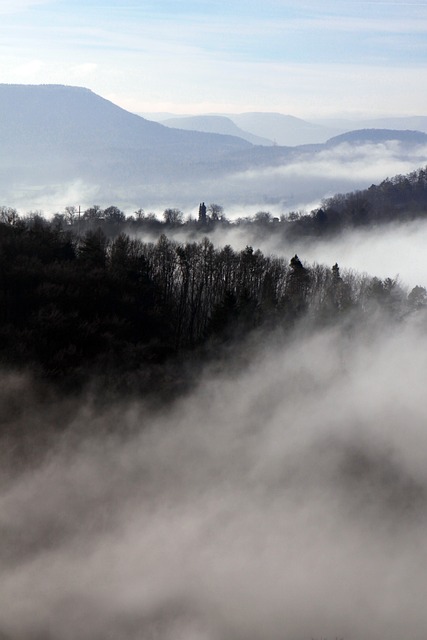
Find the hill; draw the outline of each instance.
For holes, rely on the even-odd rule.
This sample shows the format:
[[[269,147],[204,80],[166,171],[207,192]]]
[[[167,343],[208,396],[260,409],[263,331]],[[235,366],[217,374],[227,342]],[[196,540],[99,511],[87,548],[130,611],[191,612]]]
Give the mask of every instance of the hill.
[[[234,114],[229,116],[238,126],[254,134],[271,139],[279,145],[294,146],[309,144],[322,143],[340,131],[335,129],[315,124],[294,116],[277,113],[269,113],[249,112],[251,113]]]
[[[252,145],[236,137],[171,129],[130,113],[84,88],[49,85],[40,86],[0,85],[0,141],[3,151],[0,167],[4,179],[13,178],[15,183],[41,187],[67,181],[80,180],[103,187],[129,187],[142,181],[169,180],[196,173],[196,167],[202,164],[205,156],[212,162],[220,162],[227,155]]]
[[[427,134],[419,131],[386,129],[362,129],[348,132],[335,136],[327,141],[327,147],[335,146],[344,143],[358,144],[373,143],[377,144],[394,140],[406,145],[419,145],[427,143]]]
[[[314,123],[325,127],[335,129],[339,132],[342,133],[354,130],[369,129],[381,129],[406,130],[415,130],[427,133],[427,116],[402,116],[398,117],[367,118],[357,119],[331,118],[320,119],[316,119]]]
[[[116,228],[113,237],[108,238],[99,225],[82,233],[79,225],[58,225],[58,220],[47,221],[40,215],[0,222],[0,299],[8,303],[0,306],[0,363],[2,369],[33,373],[39,380],[62,386],[63,391],[80,389],[91,383],[93,389],[160,395],[164,401],[184,389],[185,377],[192,368],[195,375],[199,365],[220,355],[222,346],[239,345],[252,331],[266,329],[268,335],[276,327],[289,336],[300,321],[322,326],[326,322],[334,323],[350,313],[370,314],[371,304],[382,304],[386,310],[398,290],[395,282],[341,274],[338,267],[304,266],[296,254],[291,260],[265,255],[249,246],[239,252],[229,246],[217,248],[205,237],[199,242],[174,242],[163,233],[156,243],[148,243],[120,231],[120,225],[102,225],[105,230]],[[401,301],[398,316],[409,304],[402,292],[397,299]]]
[[[219,134],[236,136],[242,138],[255,145],[264,145],[269,146],[273,144],[273,141],[266,138],[260,137],[242,129],[235,124],[232,119],[225,116],[211,115],[201,115],[199,116],[188,116],[169,118],[162,120],[162,124],[167,126],[181,129],[215,133]]]
[[[275,206],[287,209],[304,206],[335,192],[364,187],[386,176],[380,172],[382,164],[393,171],[393,165],[405,163],[409,170],[418,168],[427,159],[424,139],[416,136],[397,139],[393,131],[381,134],[374,163],[371,148],[360,151],[361,139],[337,138],[328,143],[296,146],[257,146],[237,136],[171,128],[130,113],[87,89],[57,85],[0,85],[0,189],[2,204],[22,209],[27,206],[58,211],[71,204],[114,203],[122,207],[196,207],[200,201],[239,205]],[[261,114],[272,124],[286,121],[291,126],[306,126],[303,121],[278,114]],[[340,144],[345,142],[355,149],[354,156],[347,148],[345,160],[339,150]],[[361,153],[366,155],[366,166],[360,171]],[[255,114],[240,114],[248,122]],[[229,132],[237,130],[228,122]],[[385,140],[393,141],[392,145],[383,144]]]
[[[161,146],[186,145],[191,148],[198,144],[208,146],[209,151],[242,148],[246,146],[241,140],[211,135],[190,134],[179,130],[173,130],[129,112],[85,88],[59,85],[4,85],[0,86],[0,135],[4,142],[20,142],[58,146],[64,144],[86,148],[93,144],[107,149],[118,145],[127,148],[152,148],[153,143]]]
[[[200,130],[221,133],[233,133],[256,144],[275,144],[285,146],[296,146],[310,144],[325,143],[331,136],[348,131],[351,127],[327,125],[310,122],[294,116],[271,112],[249,112],[237,114],[181,115],[161,112],[149,112],[139,114],[152,121],[159,122],[172,126],[180,126],[187,123],[193,123],[195,130],[203,126]],[[253,136],[253,139],[247,136]]]

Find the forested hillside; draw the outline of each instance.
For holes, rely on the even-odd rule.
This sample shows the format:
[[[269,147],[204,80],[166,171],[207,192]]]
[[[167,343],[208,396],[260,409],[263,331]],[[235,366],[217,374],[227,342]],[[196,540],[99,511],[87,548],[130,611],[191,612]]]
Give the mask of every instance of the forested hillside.
[[[396,319],[425,304],[426,291],[418,286],[408,295],[393,278],[382,280],[349,272],[340,273],[339,266],[307,265],[296,255],[289,260],[263,254],[250,246],[239,252],[228,246],[216,249],[207,237],[198,242],[179,243],[162,234],[157,242],[144,242],[123,232],[109,239],[100,227],[90,229],[79,235],[39,216],[20,219],[12,216],[0,224],[0,361],[3,368],[32,371],[42,378],[70,388],[79,388],[93,378],[114,388],[153,391],[160,385],[165,392],[183,381],[184,361],[201,362],[212,357],[221,346],[238,344],[253,330],[279,328],[284,335],[303,323],[321,327],[347,315],[356,323],[379,307]]]
[[[348,228],[395,222],[405,222],[418,218],[425,218],[427,214],[427,169],[423,168],[406,175],[399,175],[383,181],[378,185],[372,185],[367,189],[346,194],[338,194],[324,201],[321,208],[312,211],[310,215],[303,215],[296,221],[294,230],[298,233],[333,233]]]

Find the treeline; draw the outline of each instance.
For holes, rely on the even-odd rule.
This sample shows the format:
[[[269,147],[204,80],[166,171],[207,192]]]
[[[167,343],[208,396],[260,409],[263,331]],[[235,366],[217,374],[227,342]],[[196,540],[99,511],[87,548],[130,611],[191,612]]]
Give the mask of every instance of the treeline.
[[[304,320],[317,326],[334,321],[346,314],[371,314],[379,306],[396,319],[426,304],[426,290],[417,286],[408,296],[394,279],[382,280],[349,272],[340,273],[339,266],[304,265],[296,255],[290,260],[265,255],[251,247],[236,252],[229,245],[218,249],[206,238],[199,242],[178,243],[162,235],[157,242],[144,242],[123,233],[109,240],[101,228],[77,235],[39,217],[0,223],[0,364],[7,369],[28,369],[43,378],[77,389],[94,377],[99,377],[108,385],[149,391],[175,382],[164,377],[181,375],[180,362],[209,357],[223,344],[234,344],[256,329],[279,327],[286,333]],[[176,368],[171,375],[171,362]]]
[[[292,233],[299,235],[313,234],[318,235],[336,233],[348,228],[360,227],[395,222],[407,222],[414,219],[427,217],[427,168],[423,168],[406,175],[398,175],[390,179],[388,178],[378,185],[371,185],[368,189],[342,194],[338,194],[323,201],[322,206],[308,214],[303,215],[293,214],[291,218],[293,222]]]
[[[275,218],[269,211],[259,211],[252,216],[241,217],[232,221],[228,220],[221,205],[214,203],[208,205],[203,216],[185,218],[184,212],[177,208],[166,208],[160,217],[141,208],[129,215],[113,204],[104,209],[95,204],[81,212],[76,206],[66,206],[64,211],[53,214],[50,222],[58,229],[72,231],[79,236],[100,226],[109,239],[121,233],[149,235],[156,238],[165,233],[171,235],[184,233],[190,238],[199,239],[215,231],[236,228],[242,229],[255,240],[273,235],[291,239],[310,236],[320,237],[336,234],[346,229],[365,227],[396,222],[406,222],[427,216],[427,167],[405,175],[398,175],[366,189],[343,194],[338,194],[324,200],[320,207],[309,212],[293,211]],[[44,217],[42,213],[38,211],[21,216],[16,209],[0,205],[0,222],[10,224]]]
[[[113,238],[121,233],[150,235],[150,237],[158,237],[165,232],[169,235],[185,233],[189,238],[199,239],[215,231],[236,228],[244,229],[254,240],[271,235],[282,236],[289,239],[310,236],[320,237],[335,234],[351,228],[358,228],[395,222],[406,222],[427,216],[427,167],[405,175],[398,175],[366,189],[343,194],[338,194],[324,200],[320,207],[309,212],[293,211],[275,218],[269,211],[259,211],[252,216],[240,217],[233,221],[228,220],[221,205],[212,203],[207,206],[204,213],[195,218],[190,216],[185,219],[184,212],[177,208],[166,208],[159,217],[154,213],[140,208],[128,216],[115,204],[102,209],[99,205],[94,205],[80,212],[75,206],[66,206],[63,212],[54,213],[50,223],[62,231],[70,230],[78,236],[100,227],[108,238]],[[11,225],[44,217],[40,212],[34,212],[22,217],[15,208],[0,205],[0,222]]]

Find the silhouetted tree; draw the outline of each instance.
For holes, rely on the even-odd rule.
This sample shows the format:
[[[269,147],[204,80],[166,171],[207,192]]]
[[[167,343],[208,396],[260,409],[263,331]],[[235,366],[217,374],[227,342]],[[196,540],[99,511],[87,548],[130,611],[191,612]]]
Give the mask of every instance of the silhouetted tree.
[[[95,231],[89,230],[82,239],[78,248],[78,256],[80,261],[84,263],[85,268],[104,268],[106,265],[108,240],[101,229],[96,229]]]
[[[419,310],[425,308],[427,305],[427,292],[425,288],[420,286],[415,286],[411,291],[408,296],[408,304],[411,310]]]
[[[183,212],[176,208],[169,208],[164,211],[163,216],[164,220],[167,225],[174,226],[182,224],[183,220]]]
[[[216,222],[222,219],[224,214],[224,210],[223,206],[220,205],[215,203],[210,203],[207,208],[207,211],[212,221]]]
[[[4,224],[15,225],[19,219],[19,216],[16,209],[10,207],[0,206],[0,222]]]
[[[103,215],[107,223],[118,224],[125,222],[126,218],[125,213],[115,206],[109,206],[104,210]]]
[[[298,256],[296,254],[290,261],[290,271],[288,277],[286,295],[286,301],[288,309],[288,313],[293,317],[296,317],[306,310],[310,283],[310,275],[308,270],[303,265]]]
[[[93,205],[93,206],[85,210],[82,219],[85,221],[97,222],[98,221],[103,217],[103,211],[99,205]]]

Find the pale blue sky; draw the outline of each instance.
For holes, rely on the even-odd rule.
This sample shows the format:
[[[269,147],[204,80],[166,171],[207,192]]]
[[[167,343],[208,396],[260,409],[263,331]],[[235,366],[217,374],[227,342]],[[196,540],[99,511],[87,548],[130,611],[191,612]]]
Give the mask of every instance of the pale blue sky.
[[[0,0],[0,83],[58,83],[85,86],[128,109],[136,111],[171,111],[181,113],[261,111],[278,111],[304,117],[326,116],[334,113],[357,115],[410,114],[427,115],[427,1],[345,0],[227,0],[223,2],[208,0],[128,0],[122,3],[110,0]]]

